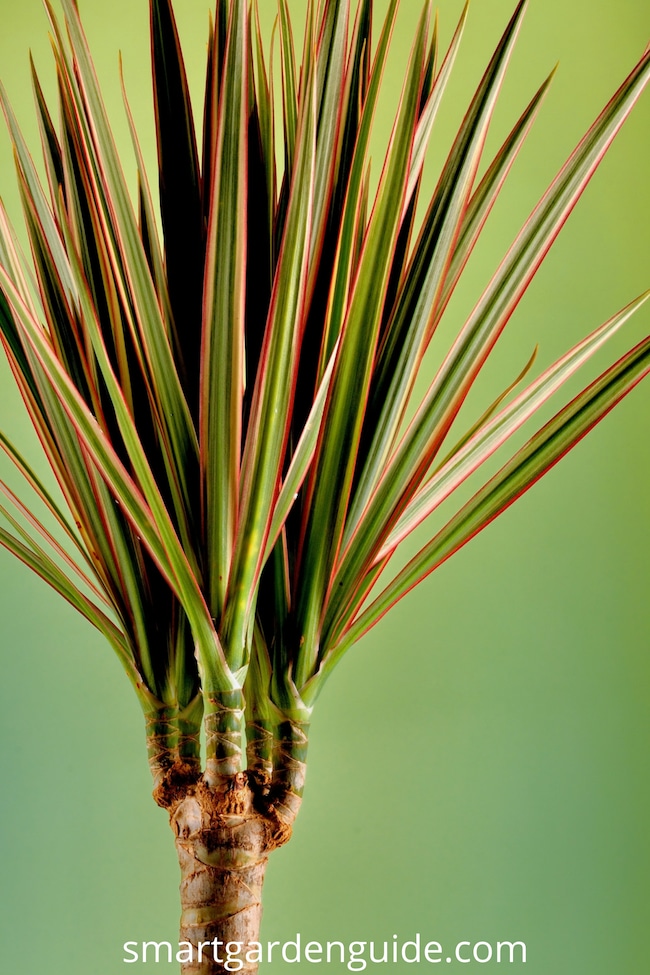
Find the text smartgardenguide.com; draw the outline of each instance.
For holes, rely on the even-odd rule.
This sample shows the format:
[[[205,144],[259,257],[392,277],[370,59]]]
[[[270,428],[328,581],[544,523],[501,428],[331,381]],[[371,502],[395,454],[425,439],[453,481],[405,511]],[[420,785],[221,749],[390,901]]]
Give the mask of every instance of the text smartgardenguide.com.
[[[224,966],[226,971],[238,972],[245,964],[264,962],[345,964],[349,971],[364,971],[369,964],[438,963],[484,964],[490,961],[509,964],[526,962],[526,944],[521,941],[499,941],[492,943],[485,941],[460,941],[448,952],[438,941],[426,941],[418,932],[411,941],[400,942],[395,934],[390,942],[360,941],[345,942],[339,941],[308,941],[304,943],[300,933],[291,941],[254,942],[245,945],[241,942],[223,942],[217,939],[200,943],[195,947],[189,942],[179,942],[175,945],[167,941],[125,941],[123,963],[151,962],[188,963],[213,958]]]

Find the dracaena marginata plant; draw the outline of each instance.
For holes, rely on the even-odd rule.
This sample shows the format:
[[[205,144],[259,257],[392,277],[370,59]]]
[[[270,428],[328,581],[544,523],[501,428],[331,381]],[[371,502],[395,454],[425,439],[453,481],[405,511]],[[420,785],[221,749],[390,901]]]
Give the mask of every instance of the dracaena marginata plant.
[[[650,77],[647,51],[603,110],[535,207],[444,356],[434,364],[425,353],[550,84],[545,80],[479,178],[483,146],[527,5],[519,2],[473,97],[429,200],[418,199],[425,155],[466,24],[465,9],[447,52],[438,53],[437,24],[425,3],[409,58],[391,136],[375,189],[371,189],[369,144],[399,2],[392,0],[373,40],[373,0],[308,2],[300,66],[286,0],[280,0],[271,56],[263,45],[256,2],[219,0],[210,23],[202,133],[192,111],[174,16],[168,0],[151,0],[153,99],[158,150],[159,212],[129,110],[138,198],[131,197],[74,0],[63,0],[64,27],[48,5],[59,94],[57,111],[47,104],[35,72],[34,88],[45,166],[41,180],[4,92],[2,102],[14,148],[31,258],[27,260],[5,211],[0,210],[0,324],[7,360],[66,503],[53,497],[7,437],[1,443],[39,502],[33,505],[3,484],[1,542],[79,610],[112,644],[143,708],[155,800],[170,813],[181,869],[183,968],[187,974],[225,970],[199,942],[241,942],[244,972],[257,970],[262,881],[269,853],[289,839],[303,793],[310,717],[319,692],[344,653],[402,597],[526,491],[650,371],[650,337],[630,350],[530,436],[397,572],[392,561],[402,542],[523,426],[630,317],[645,296],[626,306],[534,379],[525,379],[533,364],[476,420],[457,430],[458,413],[514,309]]]

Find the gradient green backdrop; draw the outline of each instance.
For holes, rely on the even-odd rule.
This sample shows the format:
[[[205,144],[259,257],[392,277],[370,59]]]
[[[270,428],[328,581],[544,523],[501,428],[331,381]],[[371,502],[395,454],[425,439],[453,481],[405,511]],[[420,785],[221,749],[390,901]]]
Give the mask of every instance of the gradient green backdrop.
[[[306,798],[291,844],[271,858],[262,939],[370,940],[425,938],[443,942],[525,940],[529,975],[641,975],[649,957],[650,639],[650,383],[640,388],[536,488],[401,604],[343,662],[315,711]],[[0,834],[0,970],[28,975],[116,975],[142,968],[121,963],[124,940],[177,939],[177,867],[165,813],[152,804],[139,708],[107,644],[45,585],[3,551],[0,555],[2,778]],[[495,123],[492,149],[558,58],[561,66],[548,100],[447,319],[456,328],[519,225],[563,160],[643,50],[650,33],[650,8],[645,0],[532,0]],[[645,94],[512,321],[487,374],[489,389],[499,390],[518,372],[538,340],[543,364],[650,285],[650,94]],[[127,83],[152,159],[146,1],[142,0],[80,1],[120,136],[126,136],[117,89],[117,49],[123,50]],[[46,21],[38,0],[0,0],[0,73],[31,140],[35,135],[27,63],[29,47],[51,86]],[[439,161],[515,0],[476,0],[432,158]],[[178,0],[178,15],[195,94],[201,87],[207,19],[206,0]],[[382,122],[389,125],[420,3],[403,0]],[[0,425],[19,441],[34,444],[3,363]],[[4,133],[0,139],[0,194],[17,215],[11,154]],[[648,330],[650,313],[646,307],[601,361],[601,367]],[[460,12],[460,0],[440,0],[441,32],[446,42]],[[424,964],[370,967],[376,972],[433,970]],[[268,25],[273,2],[260,1]],[[273,964],[268,975],[297,969]],[[176,971],[165,963],[147,970]]]

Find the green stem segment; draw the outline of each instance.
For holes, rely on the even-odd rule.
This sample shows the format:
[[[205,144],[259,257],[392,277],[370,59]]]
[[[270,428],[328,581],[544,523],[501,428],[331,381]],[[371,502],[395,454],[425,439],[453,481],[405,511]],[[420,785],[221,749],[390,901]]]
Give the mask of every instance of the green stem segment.
[[[290,827],[297,816],[302,800],[305,782],[309,725],[307,721],[287,717],[279,726],[276,758],[273,776],[272,793],[276,812],[280,819]]]
[[[249,773],[255,774],[259,780],[268,783],[272,780],[273,769],[273,762],[275,743],[274,733],[275,729],[274,723],[268,720],[265,715],[258,713],[253,709],[250,717],[246,722],[247,756],[247,766]]]
[[[213,788],[219,788],[225,784],[242,770],[242,736],[244,713],[242,690],[229,691],[215,692],[206,696],[205,705],[206,759],[205,778],[208,785]]]
[[[177,717],[177,709],[170,707],[166,707],[145,713],[146,740],[148,760],[155,787],[160,785],[177,759],[178,732]]]
[[[201,699],[197,698],[181,712],[176,706],[163,706],[145,713],[146,736],[148,759],[155,790],[162,788],[172,775],[196,780],[200,774],[200,746],[199,733],[202,708]]]
[[[199,693],[178,715],[178,757],[181,764],[190,768],[200,775],[201,763],[200,730],[203,713],[203,696]]]

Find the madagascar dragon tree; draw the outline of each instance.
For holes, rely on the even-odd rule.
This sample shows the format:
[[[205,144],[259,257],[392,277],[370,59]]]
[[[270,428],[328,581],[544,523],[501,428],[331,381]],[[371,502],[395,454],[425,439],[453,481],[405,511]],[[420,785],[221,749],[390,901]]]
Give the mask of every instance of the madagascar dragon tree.
[[[392,1],[373,41],[373,0],[309,1],[299,64],[287,0],[279,0],[274,57],[265,51],[256,2],[219,0],[210,23],[202,126],[195,120],[170,0],[151,0],[153,99],[158,151],[158,208],[125,96],[137,172],[137,199],[129,193],[75,1],[63,0],[64,27],[46,1],[53,39],[59,107],[48,106],[35,71],[33,77],[46,180],[40,178],[4,91],[0,94],[14,150],[29,247],[28,259],[3,207],[0,211],[0,329],[6,357],[63,497],[56,499],[6,436],[0,442],[38,500],[34,505],[2,484],[0,541],[102,631],[116,652],[142,706],[155,800],[168,811],[181,867],[181,953],[185,975],[227,971],[212,945],[236,943],[245,973],[258,970],[262,886],[268,855],[288,840],[302,801],[311,711],[326,680],[348,649],[396,603],[537,481],[650,371],[650,337],[635,346],[547,421],[443,523],[405,564],[392,561],[401,544],[516,433],[628,319],[648,295],[633,301],[532,380],[532,363],[467,430],[454,422],[492,349],[564,223],[650,77],[647,51],[585,135],[536,206],[446,353],[433,364],[427,351],[478,238],[548,90],[552,75],[542,83],[494,157],[480,169],[487,133],[526,8],[520,1],[471,101],[430,199],[419,199],[426,150],[464,32],[465,9],[447,52],[439,56],[437,22],[426,2],[412,47],[392,132],[375,188],[370,175],[370,140],[398,5]]]

